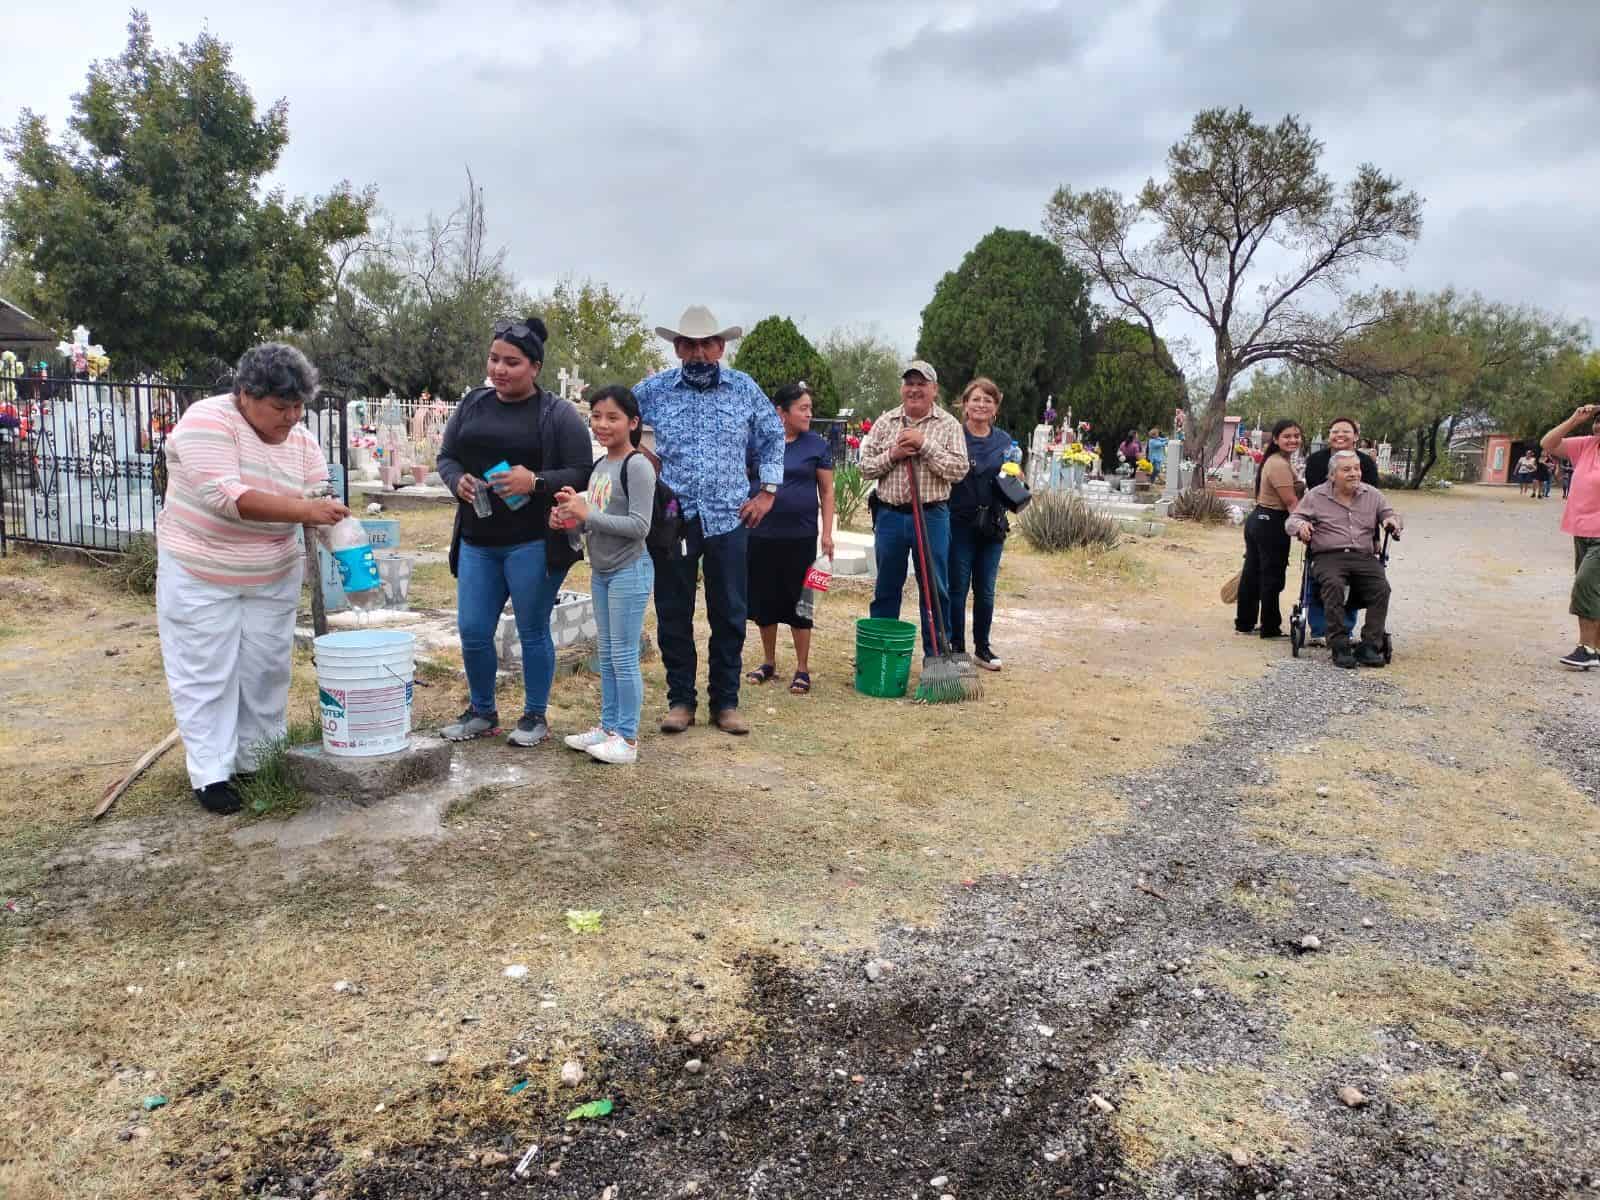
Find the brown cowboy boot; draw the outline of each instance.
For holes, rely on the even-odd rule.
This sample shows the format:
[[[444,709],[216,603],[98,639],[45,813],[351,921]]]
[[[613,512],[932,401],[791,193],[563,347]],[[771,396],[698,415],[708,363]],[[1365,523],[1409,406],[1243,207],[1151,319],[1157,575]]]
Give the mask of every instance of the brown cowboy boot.
[[[668,712],[662,719],[659,726],[661,732],[669,734],[681,733],[696,723],[695,710],[686,706],[678,705],[670,708]]]
[[[731,707],[718,711],[712,718],[714,725],[721,730],[732,735],[747,735],[750,731],[750,727],[737,708]]]

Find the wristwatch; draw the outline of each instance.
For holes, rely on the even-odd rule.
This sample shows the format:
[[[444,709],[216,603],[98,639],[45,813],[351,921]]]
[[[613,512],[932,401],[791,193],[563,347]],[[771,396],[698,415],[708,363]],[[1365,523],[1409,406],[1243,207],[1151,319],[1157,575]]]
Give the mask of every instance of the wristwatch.
[[[760,486],[760,490],[765,493],[775,496],[779,490],[778,485],[763,482]]]

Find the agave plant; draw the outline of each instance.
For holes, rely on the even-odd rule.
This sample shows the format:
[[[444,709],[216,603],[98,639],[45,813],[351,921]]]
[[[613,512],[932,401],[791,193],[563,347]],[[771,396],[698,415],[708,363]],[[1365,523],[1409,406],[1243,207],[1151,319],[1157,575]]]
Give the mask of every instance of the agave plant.
[[[1169,517],[1179,520],[1190,520],[1205,523],[1223,523],[1230,520],[1229,503],[1206,487],[1190,487],[1178,493],[1169,509]]]
[[[1074,492],[1046,490],[1035,493],[1032,501],[1020,516],[1019,527],[1022,534],[1035,549],[1047,552],[1057,552],[1081,546],[1109,548],[1117,544],[1120,536],[1116,522],[1098,511]]]

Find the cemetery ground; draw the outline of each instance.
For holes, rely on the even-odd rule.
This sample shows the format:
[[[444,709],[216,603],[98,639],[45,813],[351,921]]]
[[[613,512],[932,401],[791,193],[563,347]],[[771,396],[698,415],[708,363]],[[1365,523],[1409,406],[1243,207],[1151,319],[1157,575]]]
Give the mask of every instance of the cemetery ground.
[[[603,769],[557,745],[520,753],[485,741],[457,749],[472,778],[443,814],[372,810],[339,824],[309,805],[219,821],[194,806],[174,752],[95,826],[86,819],[103,785],[171,727],[149,602],[111,590],[103,573],[17,554],[0,563],[0,695],[4,695],[0,943],[0,1193],[9,1196],[864,1196],[1580,1196],[1600,1185],[1600,820],[1596,677],[1560,672],[1571,547],[1556,530],[1560,510],[1493,489],[1397,497],[1411,526],[1393,561],[1395,664],[1357,674],[1233,632],[1215,591],[1238,562],[1238,530],[1181,528],[1113,551],[1048,558],[1008,545],[996,641],[1008,664],[977,703],[929,708],[853,695],[850,628],[868,593],[848,584],[826,597],[809,697],[748,687],[749,738],[698,727],[673,740],[647,732],[637,769]],[[435,725],[463,704],[455,663],[441,662],[418,691],[417,725]],[[558,733],[589,725],[599,704],[594,680],[558,679],[550,714]],[[646,664],[648,720],[664,705],[660,662]],[[290,716],[309,712],[312,676],[300,660]],[[599,932],[570,931],[567,909],[603,909]],[[605,1098],[609,1117],[564,1121],[580,1103]],[[446,584],[423,577],[423,599],[449,599]],[[537,1143],[528,1176],[510,1170]]]

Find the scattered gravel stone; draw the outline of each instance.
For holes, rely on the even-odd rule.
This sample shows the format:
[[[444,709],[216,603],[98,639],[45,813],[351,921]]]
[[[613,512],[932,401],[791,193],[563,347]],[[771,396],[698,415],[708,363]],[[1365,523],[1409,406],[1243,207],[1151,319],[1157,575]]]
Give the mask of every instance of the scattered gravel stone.
[[[1517,1073],[1509,1070],[1500,1072],[1499,1078],[1503,1082],[1509,1084],[1515,1084],[1519,1082],[1519,1077]]]
[[[1371,929],[1376,925],[1375,919],[1368,917],[1362,919],[1361,924],[1363,928]]]
[[[1327,798],[1331,793],[1331,789],[1325,785],[1316,787],[1315,792],[1316,796],[1320,798]]]
[[[577,1086],[584,1079],[584,1070],[581,1064],[574,1060],[569,1060],[563,1064],[560,1074],[561,1082],[567,1086]]]
[[[706,1039],[706,1035],[700,1031],[695,1031],[690,1034],[688,1038],[689,1043],[694,1046],[698,1046],[703,1045]]]
[[[509,1161],[509,1155],[498,1151],[489,1151],[482,1154],[479,1160],[480,1166],[489,1167],[500,1166]]]
[[[695,1075],[700,1073],[703,1068],[703,1063],[701,1059],[697,1058],[691,1058],[684,1064],[684,1069],[688,1074]]]
[[[1339,1099],[1345,1106],[1353,1108],[1364,1107],[1370,1103],[1369,1098],[1357,1088],[1351,1085],[1344,1085],[1338,1089],[1337,1095]]]
[[[1115,1105],[1102,1095],[1098,1093],[1090,1093],[1089,1098],[1089,1102],[1102,1113],[1110,1114],[1116,1111]]]
[[[440,1066],[445,1064],[449,1058],[449,1051],[442,1049],[434,1049],[429,1052],[426,1057],[427,1064],[431,1066]]]
[[[1299,945],[1300,949],[1307,951],[1315,951],[1320,949],[1322,944],[1319,938],[1313,934],[1307,934],[1300,939]]]
[[[348,993],[354,990],[355,985],[350,980],[339,980],[333,986],[333,990],[337,993]]]
[[[1248,1151],[1239,1146],[1235,1146],[1230,1149],[1229,1156],[1234,1166],[1241,1168],[1245,1168],[1249,1166],[1251,1161],[1251,1157]]]
[[[515,964],[505,968],[503,972],[504,976],[511,979],[520,979],[525,978],[528,974],[528,970],[527,966],[519,964]]]
[[[944,1175],[939,1175],[929,1179],[929,1187],[942,1188],[948,1183],[948,1177]]]
[[[875,960],[869,960],[865,966],[865,973],[868,980],[875,983],[881,980],[883,972],[881,964]]]

